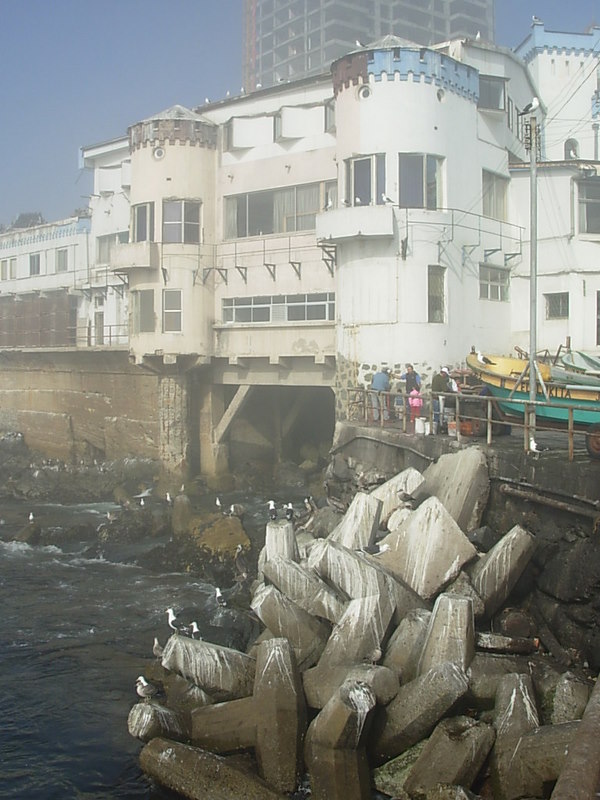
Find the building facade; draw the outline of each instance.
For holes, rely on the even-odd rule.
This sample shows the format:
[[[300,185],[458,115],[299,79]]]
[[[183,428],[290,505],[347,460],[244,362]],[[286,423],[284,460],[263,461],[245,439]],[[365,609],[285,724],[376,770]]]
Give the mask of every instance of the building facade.
[[[244,0],[244,85],[247,91],[328,71],[332,62],[354,49],[393,33],[421,45],[428,45],[464,36],[494,41],[494,4],[492,0]]]
[[[426,48],[392,35],[334,60],[330,74],[310,77],[191,109],[176,105],[132,126],[123,138],[82,149],[83,163],[95,172],[87,231],[87,262],[78,263],[67,291],[88,335],[76,338],[77,347],[99,344],[94,331],[124,324],[130,362],[158,379],[160,455],[175,468],[193,462],[207,472],[219,470],[229,460],[232,442],[268,447],[274,424],[282,449],[295,428],[305,437],[323,417],[342,418],[348,413],[348,392],[383,362],[400,370],[413,362],[426,381],[441,364],[460,366],[471,346],[505,354],[529,345],[530,188],[529,151],[531,116],[519,113],[535,95],[542,101],[534,119],[542,141],[538,162],[538,343],[553,351],[569,337],[574,348],[600,352],[600,164],[597,157],[599,29],[580,35],[547,33],[536,23],[522,47],[528,58],[476,38],[461,38]],[[558,104],[552,116],[542,90],[549,73],[561,81],[569,104],[581,95],[577,121],[566,128]],[[24,276],[36,289],[65,288],[49,254],[39,275]],[[2,291],[26,293],[30,284],[11,271],[8,249]],[[37,243],[21,244],[24,270]],[[564,62],[577,58],[576,82]],[[561,89],[551,81],[554,104]],[[575,140],[577,153],[564,157]]]

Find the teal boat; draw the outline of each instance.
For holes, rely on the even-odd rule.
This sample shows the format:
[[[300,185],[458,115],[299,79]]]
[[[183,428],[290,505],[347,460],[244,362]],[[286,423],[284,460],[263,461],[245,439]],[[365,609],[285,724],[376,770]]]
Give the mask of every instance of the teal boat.
[[[596,377],[600,379],[600,358],[580,351],[569,351],[562,355],[560,359],[562,364],[566,369],[583,375]]]

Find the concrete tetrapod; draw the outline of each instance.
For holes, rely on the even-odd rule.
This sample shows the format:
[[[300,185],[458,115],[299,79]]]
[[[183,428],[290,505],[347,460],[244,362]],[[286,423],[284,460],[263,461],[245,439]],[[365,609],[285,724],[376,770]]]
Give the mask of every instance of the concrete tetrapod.
[[[372,495],[361,492],[357,492],[338,526],[330,533],[328,540],[336,542],[350,549],[358,549],[370,546],[374,543],[378,530],[382,507],[382,502]]]
[[[287,800],[289,795],[281,793],[270,787],[247,767],[233,757],[227,758],[187,745],[155,737],[140,753],[140,764],[143,771],[162,785],[190,800],[230,800],[236,798],[247,800]]]
[[[423,648],[418,666],[418,674],[422,675],[433,667],[449,661],[455,663],[465,670],[469,667],[475,652],[473,607],[471,598],[465,598],[441,593],[436,600],[430,620]]]
[[[133,706],[128,716],[128,732],[134,737],[144,742],[148,742],[153,738],[160,736],[175,740],[184,741],[188,739],[190,730],[189,717],[167,708],[159,703],[151,702],[142,702]]]
[[[338,622],[346,607],[346,601],[340,594],[336,592],[312,570],[308,569],[302,565],[278,555],[264,564],[263,575],[291,600],[308,613],[328,620],[333,623]]]
[[[367,685],[357,681],[347,680],[332,697],[309,726],[305,744],[305,761],[309,774],[313,800],[369,800],[371,796],[370,775],[365,749],[365,741],[368,733],[370,714],[375,705],[375,696]]]

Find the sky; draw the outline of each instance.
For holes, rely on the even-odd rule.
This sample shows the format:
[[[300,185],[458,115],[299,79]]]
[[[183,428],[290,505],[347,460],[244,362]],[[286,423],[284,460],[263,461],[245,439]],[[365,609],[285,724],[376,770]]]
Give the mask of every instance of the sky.
[[[0,0],[0,61],[3,77],[0,83],[1,132],[0,137],[0,224],[11,224],[21,212],[40,212],[49,221],[70,217],[75,209],[86,206],[92,183],[89,171],[79,170],[79,147],[125,136],[128,126],[178,103],[190,108],[203,103],[205,97],[215,100],[238,93],[242,84],[242,0],[34,0]],[[513,48],[528,35],[533,14],[543,20],[547,30],[583,32],[594,19],[600,25],[600,7],[597,0],[496,0],[496,43]]]

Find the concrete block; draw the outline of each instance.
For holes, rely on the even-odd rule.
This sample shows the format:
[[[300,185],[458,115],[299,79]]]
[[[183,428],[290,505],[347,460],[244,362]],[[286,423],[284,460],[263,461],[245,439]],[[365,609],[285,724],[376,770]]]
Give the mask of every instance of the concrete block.
[[[475,652],[474,623],[473,608],[471,599],[442,594],[436,600],[430,620],[418,667],[418,674],[422,675],[434,667],[446,662],[452,662],[466,670],[470,664]]]
[[[281,556],[286,559],[298,562],[300,558],[298,546],[295,535],[293,523],[285,519],[270,520],[266,526],[264,553],[264,560],[268,561],[277,556]]]
[[[467,671],[469,682],[469,689],[468,696],[469,702],[479,709],[490,709],[494,707],[496,695],[499,683],[504,676],[513,673],[529,674],[529,667],[527,658],[523,657],[488,653],[476,652]]]
[[[233,757],[227,758],[187,745],[157,737],[147,744],[140,753],[140,765],[143,771],[160,784],[190,800],[229,800],[233,797],[248,800],[287,800],[288,796],[273,789],[247,767]]]
[[[371,795],[369,767],[365,750],[365,746],[372,710],[375,706],[375,698],[369,687],[357,681],[346,681],[314,719],[307,732],[305,748],[305,760],[310,778],[312,800],[370,800]]]
[[[350,601],[343,616],[333,629],[319,660],[319,666],[329,668],[343,664],[372,663],[378,662],[382,656],[381,646],[390,624],[395,607],[389,594],[384,592]]]
[[[494,743],[495,733],[493,726],[464,716],[459,716],[444,720],[437,725],[407,777],[403,788],[411,795],[424,792],[434,788],[439,783],[459,785],[468,789],[474,783]]]
[[[128,716],[128,730],[131,736],[145,742],[159,736],[181,741],[188,740],[190,731],[189,716],[178,713],[155,702],[142,702],[133,706]]]
[[[472,599],[474,618],[477,620],[484,616],[485,612],[485,607],[483,601],[474,588],[468,575],[465,571],[461,571],[455,580],[450,583],[444,590],[444,594],[457,595],[463,597],[468,597]]]
[[[492,616],[508,598],[518,579],[529,562],[535,550],[535,539],[530,533],[517,524],[482,558],[468,570],[473,586],[484,602],[487,617]]]
[[[315,542],[308,556],[308,567],[313,569],[326,581],[340,590],[350,598],[357,598],[379,593],[385,590],[386,582],[386,576],[365,559],[360,557],[357,553],[329,539],[323,539]]]
[[[442,455],[438,460],[427,468],[423,474],[425,481],[416,493],[417,499],[436,496],[456,522],[461,530],[465,532],[478,528],[489,497],[490,485],[487,461],[484,451],[477,447],[469,447],[455,453]]]
[[[180,635],[172,635],[166,643],[162,657],[162,665],[165,669],[176,672],[201,688],[217,700],[227,700],[247,696],[252,693],[255,670],[255,659],[244,653],[200,640],[196,640]]]
[[[333,623],[337,622],[343,614],[346,606],[346,599],[339,593],[334,591],[315,571],[295,562],[276,556],[264,564],[263,571],[264,576],[284,594],[301,608],[308,613],[328,620]]]
[[[403,619],[392,634],[386,647],[382,662],[383,665],[397,672],[402,684],[408,683],[416,678],[418,673],[418,666],[428,629],[431,612],[425,609],[413,609]]]
[[[389,534],[382,540],[382,544],[388,544],[390,549],[378,556],[379,562],[397,578],[405,582],[424,599],[431,598],[445,586],[457,577],[463,566],[477,556],[476,550],[438,499],[433,496],[421,504],[397,531]]]
[[[548,797],[548,788],[554,784],[559,777],[567,758],[568,753],[580,725],[578,721],[560,724],[538,727],[520,738],[512,761],[508,785],[504,789],[506,800],[516,800],[523,797]]]
[[[387,519],[387,529],[389,532],[393,532],[399,529],[402,525],[410,516],[413,512],[412,507],[406,506],[401,506],[393,511]]]
[[[191,713],[191,724],[190,743],[197,747],[219,753],[232,753],[254,747],[256,740],[256,730],[257,716],[255,710],[256,706],[253,696],[193,709]]]
[[[373,736],[370,748],[373,762],[377,764],[397,756],[422,739],[429,735],[440,719],[445,715],[458,699],[467,694],[468,682],[465,672],[455,664],[448,662],[433,669],[409,683],[402,686],[397,696],[383,709],[377,708],[373,725]]]
[[[330,626],[309,614],[290,600],[275,587],[271,585],[260,587],[255,593],[251,603],[251,608],[270,631],[277,637],[283,637],[288,639],[294,649],[298,667],[301,671],[315,664],[318,660],[327,642],[330,632]]]
[[[572,672],[569,671],[563,674],[556,687],[554,694],[551,720],[553,725],[581,719],[591,695],[592,687],[575,676]]]
[[[341,521],[331,533],[328,538],[350,549],[358,549],[372,545],[378,532],[382,506],[382,502],[373,496],[362,492],[357,492],[344,515]]]
[[[403,500],[405,496],[412,497],[419,489],[425,480],[422,474],[412,467],[409,467],[371,491],[370,496],[382,501],[381,515],[381,519],[388,519],[391,513],[397,509]]]
[[[311,708],[322,709],[343,683],[347,680],[359,681],[369,686],[375,696],[377,704],[386,705],[397,695],[400,686],[399,677],[397,672],[384,666],[371,664],[328,666],[318,665],[305,671],[302,675],[304,691],[307,703]]]

